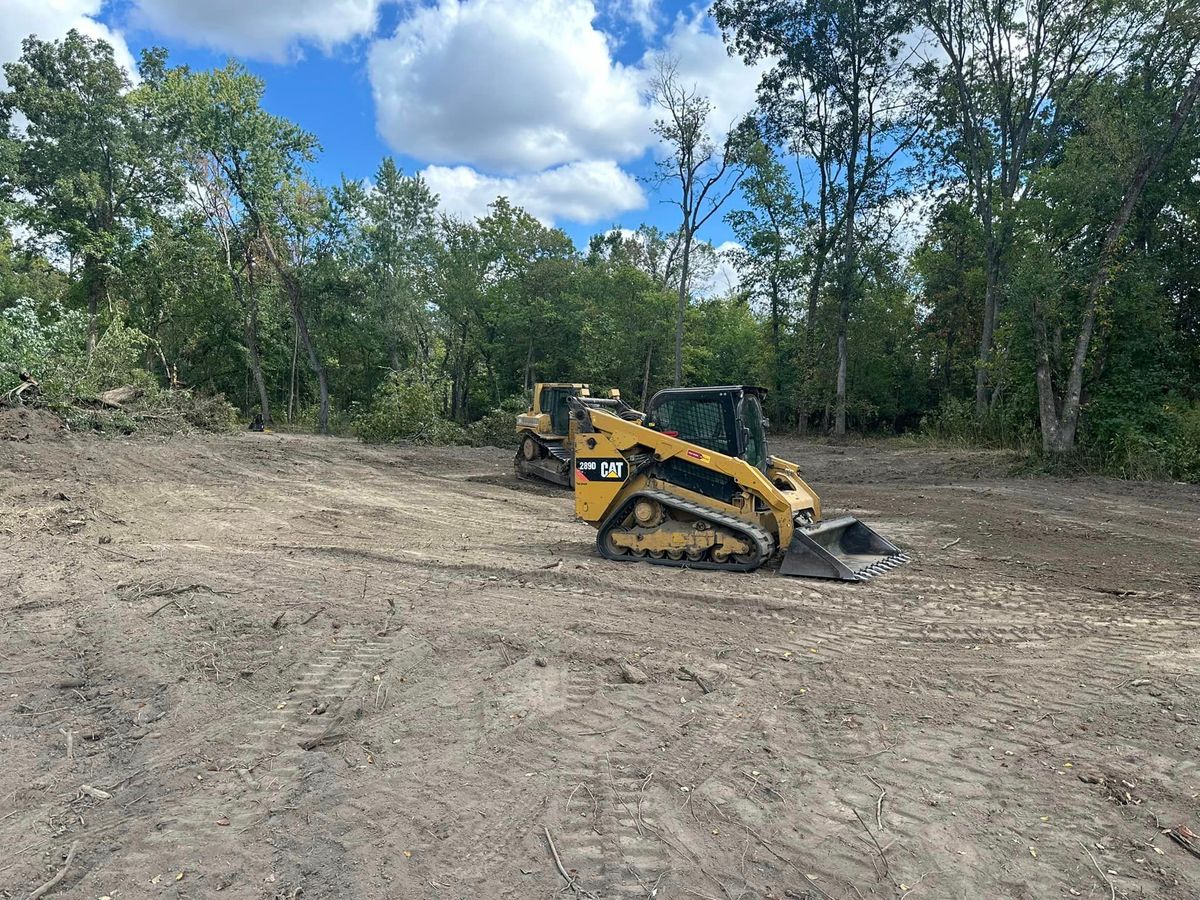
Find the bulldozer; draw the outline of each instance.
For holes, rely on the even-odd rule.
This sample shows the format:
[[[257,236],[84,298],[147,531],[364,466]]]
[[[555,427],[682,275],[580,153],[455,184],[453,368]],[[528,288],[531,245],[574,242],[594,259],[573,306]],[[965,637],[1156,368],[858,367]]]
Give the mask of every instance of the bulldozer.
[[[626,419],[571,396],[575,507],[578,516],[598,529],[597,550],[606,559],[702,569],[748,572],[757,569],[782,550],[781,575],[863,582],[909,561],[901,549],[852,516],[823,519],[820,499],[801,476],[795,464],[769,455],[762,405],[766,390],[751,385],[662,389],[652,397],[641,420]]]
[[[619,390],[610,390],[607,397],[592,397],[589,384],[575,383],[538,383],[534,386],[530,408],[516,417],[516,429],[520,441],[513,465],[519,475],[533,477],[566,487],[571,487],[573,448],[571,441],[571,417],[567,399],[572,399],[588,407],[610,409],[619,415],[629,415],[636,412],[622,402]]]

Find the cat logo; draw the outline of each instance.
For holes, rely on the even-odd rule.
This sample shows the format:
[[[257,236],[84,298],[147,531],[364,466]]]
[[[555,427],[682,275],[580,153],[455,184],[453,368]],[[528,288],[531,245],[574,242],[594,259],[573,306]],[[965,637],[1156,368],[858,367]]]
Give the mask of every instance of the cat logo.
[[[576,477],[577,482],[584,483],[595,481],[624,482],[628,475],[627,462],[624,458],[586,459],[577,460]]]
[[[600,476],[602,480],[624,480],[624,472],[625,462],[622,460],[618,461],[602,461],[600,467]]]

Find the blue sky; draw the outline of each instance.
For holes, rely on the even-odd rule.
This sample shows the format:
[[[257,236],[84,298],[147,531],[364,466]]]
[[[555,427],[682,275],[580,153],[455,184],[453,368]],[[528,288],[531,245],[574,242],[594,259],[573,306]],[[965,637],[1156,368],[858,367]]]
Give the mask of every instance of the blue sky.
[[[643,222],[674,228],[677,213],[643,177],[651,171],[655,149],[649,129],[653,115],[642,95],[649,54],[666,52],[677,59],[680,73],[713,99],[718,132],[752,106],[758,73],[729,58],[707,14],[707,5],[671,0],[54,0],[3,0],[5,15],[0,22],[0,62],[16,57],[22,36],[32,31],[49,40],[74,27],[109,40],[127,62],[146,46],[166,46],[172,63],[211,68],[234,56],[266,81],[266,107],[312,131],[324,147],[314,173],[323,182],[370,177],[383,155],[392,155],[407,172],[422,172],[451,212],[471,216],[502,192],[544,220],[562,227],[582,246],[590,234],[614,225],[632,228]],[[702,236],[718,245],[731,238],[727,225],[715,219]]]

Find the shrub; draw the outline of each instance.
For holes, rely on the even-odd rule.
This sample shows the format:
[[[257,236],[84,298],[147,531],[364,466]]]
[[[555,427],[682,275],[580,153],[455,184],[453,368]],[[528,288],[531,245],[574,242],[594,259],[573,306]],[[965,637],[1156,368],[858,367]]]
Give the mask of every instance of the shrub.
[[[222,397],[162,388],[155,377],[141,366],[149,340],[142,332],[126,326],[119,318],[111,322],[99,339],[90,359],[86,353],[86,314],[65,308],[55,300],[41,309],[33,300],[22,299],[0,313],[0,360],[9,366],[0,368],[0,393],[16,385],[16,370],[25,369],[39,381],[38,401],[52,408],[73,429],[129,433],[141,429],[162,432],[195,429],[220,432],[237,426],[238,411]],[[142,389],[139,395],[122,409],[98,408],[91,401],[100,392],[125,385]]]
[[[87,366],[84,351],[86,335],[86,316],[78,310],[67,310],[57,301],[51,303],[42,311],[32,299],[24,298],[0,313],[0,360],[12,368],[0,368],[0,394],[17,385],[17,370],[28,370],[39,383],[40,395],[51,405],[67,403],[75,396],[75,387]]]
[[[920,424],[921,435],[938,440],[968,446],[990,446],[1016,449],[1028,452],[1034,451],[1040,440],[1035,424],[1027,419],[1017,404],[1002,404],[986,413],[982,419],[976,416],[973,400],[947,397],[936,407],[922,417]]]
[[[21,299],[0,314],[0,360],[29,371],[39,382],[39,390],[44,402],[53,407],[63,406],[114,387],[132,385],[149,389],[158,383],[141,365],[149,339],[140,331],[128,327],[119,319],[112,322],[100,337],[90,359],[86,353],[86,315],[77,310],[68,310],[55,300],[41,310],[33,300]],[[0,373],[0,388],[7,390],[15,376],[12,372]]]
[[[1100,462],[1105,470],[1120,477],[1134,479],[1171,478],[1192,482],[1200,482],[1200,403],[1175,400],[1166,402],[1161,408],[1152,408],[1154,421],[1151,425],[1141,421],[1123,421],[1110,428],[1107,443],[1100,448]]]
[[[938,406],[921,418],[921,430],[923,434],[941,440],[957,442],[974,442],[978,435],[978,423],[975,416],[973,402],[951,397],[945,397]]]
[[[466,438],[472,446],[490,446],[500,448],[515,449],[518,443],[515,425],[515,417],[528,408],[528,399],[523,395],[516,395],[501,402],[499,406],[490,411],[480,419],[466,427]]]
[[[407,373],[397,372],[391,374],[375,394],[366,410],[354,420],[353,428],[361,440],[371,443],[404,440],[434,444],[457,444],[466,442],[466,435],[463,428],[442,418],[439,413],[439,403],[432,386]]]

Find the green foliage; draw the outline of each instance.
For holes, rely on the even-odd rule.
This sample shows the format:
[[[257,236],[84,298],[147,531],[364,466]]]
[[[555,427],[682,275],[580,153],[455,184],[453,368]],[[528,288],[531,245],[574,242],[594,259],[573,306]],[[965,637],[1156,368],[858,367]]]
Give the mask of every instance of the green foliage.
[[[690,308],[685,333],[693,336],[686,348],[685,368],[688,384],[757,384],[763,380],[764,370],[770,365],[765,358],[767,351],[764,329],[743,297],[728,297],[703,301]]]
[[[64,405],[114,387],[129,385],[146,386],[153,381],[142,365],[146,336],[116,320],[106,330],[90,358],[83,352],[87,318],[77,310],[66,310],[57,302],[51,303],[44,314],[30,301],[20,301],[0,314],[0,358],[14,360],[40,382],[40,392],[51,404]]]
[[[355,419],[353,424],[354,432],[365,442],[372,443],[391,442],[403,440],[419,443],[438,444],[465,443],[466,435],[461,427],[444,419],[441,414],[441,400],[432,386],[410,373],[391,373],[375,394],[366,410]]]
[[[1138,422],[1108,422],[1110,436],[1098,454],[1105,469],[1125,478],[1144,479],[1170,478],[1200,484],[1200,403],[1182,401],[1177,398],[1152,411],[1158,415],[1153,430],[1144,430]]]
[[[973,395],[980,336],[979,306],[985,292],[984,249],[980,226],[965,203],[953,199],[937,209],[925,238],[914,253],[911,264],[920,285],[921,297],[929,309],[920,326],[923,354],[929,361],[934,388],[937,392],[962,398]]]
[[[59,413],[70,428],[81,431],[92,431],[114,434],[131,434],[135,432],[170,434],[192,430],[217,433],[235,430],[241,425],[241,417],[237,410],[220,395],[199,394],[185,389],[166,389],[152,385],[121,409],[112,409],[95,406],[68,406],[60,408]]]
[[[529,397],[522,395],[516,395],[505,400],[497,407],[466,427],[465,432],[467,442],[474,446],[487,446],[510,449],[515,449],[518,444],[515,426],[516,416],[528,409]]]
[[[13,158],[11,187],[33,200],[15,204],[15,215],[38,237],[82,259],[84,285],[93,313],[97,312],[137,235],[156,207],[179,198],[179,179],[173,161],[167,157],[173,124],[162,112],[160,99],[164,54],[154,49],[143,54],[140,85],[133,86],[108,44],[72,30],[60,41],[42,41],[32,35],[23,42],[21,59],[3,66],[9,89],[0,93],[0,122],[7,124],[18,115],[26,122],[18,138],[15,133],[0,137],[0,154]]]
[[[0,361],[9,361],[13,368],[0,367],[0,394],[16,386],[18,369],[25,370],[39,382],[37,400],[57,410],[72,428],[129,433],[149,425],[151,430],[170,431],[191,428],[207,431],[224,431],[235,427],[240,417],[236,409],[221,396],[162,387],[144,365],[148,340],[144,334],[116,320],[105,330],[90,358],[85,352],[86,316],[78,310],[66,310],[57,302],[51,302],[43,313],[31,300],[22,300],[0,313]],[[93,400],[100,392],[119,387],[137,387],[139,394],[119,411],[98,406]]]
[[[73,388],[80,367],[86,364],[82,352],[87,326],[86,317],[80,310],[66,310],[59,301],[50,301],[43,312],[37,303],[27,298],[18,300],[7,309],[0,312],[0,360],[30,373],[40,384],[40,393],[52,403],[59,404],[67,402],[73,395]],[[0,366],[0,393],[12,389],[18,382],[16,372]]]

